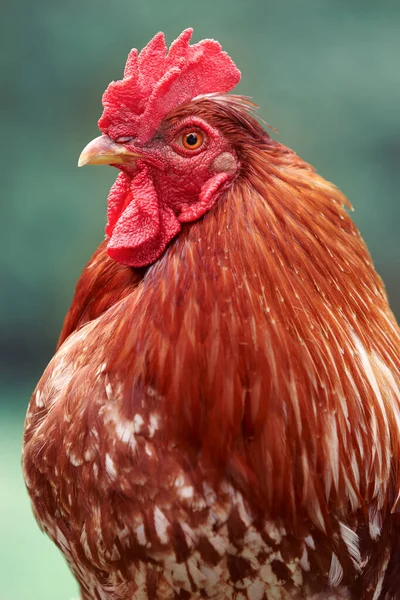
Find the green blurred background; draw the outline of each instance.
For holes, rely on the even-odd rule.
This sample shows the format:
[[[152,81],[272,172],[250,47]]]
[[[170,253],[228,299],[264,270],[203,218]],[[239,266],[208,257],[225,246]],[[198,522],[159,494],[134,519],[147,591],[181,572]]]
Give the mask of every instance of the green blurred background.
[[[126,56],[132,45],[141,48],[158,30],[164,30],[169,43],[188,25],[195,27],[194,40],[214,36],[236,61],[243,75],[238,91],[255,98],[263,118],[279,130],[279,139],[293,148],[346,193],[356,210],[353,216],[367,242],[377,268],[386,284],[394,311],[400,316],[400,252],[398,231],[400,220],[400,1],[355,0],[209,0],[193,1],[73,0],[62,2],[55,0],[9,0],[0,7],[1,115],[1,185],[2,216],[0,349],[2,371],[0,413],[0,550],[1,600],[66,600],[77,595],[76,586],[57,550],[40,533],[31,514],[20,472],[20,448],[24,414],[29,396],[51,355],[80,270],[103,237],[106,194],[117,173],[110,168],[76,169],[76,161],[83,146],[97,134],[96,123],[101,111],[100,96],[110,80],[121,77]]]

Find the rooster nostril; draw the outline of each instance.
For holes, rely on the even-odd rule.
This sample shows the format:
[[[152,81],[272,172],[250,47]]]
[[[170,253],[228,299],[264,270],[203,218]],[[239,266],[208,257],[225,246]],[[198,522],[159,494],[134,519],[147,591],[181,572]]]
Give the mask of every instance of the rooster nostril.
[[[115,139],[116,144],[117,143],[127,143],[133,140],[133,136],[121,136]]]

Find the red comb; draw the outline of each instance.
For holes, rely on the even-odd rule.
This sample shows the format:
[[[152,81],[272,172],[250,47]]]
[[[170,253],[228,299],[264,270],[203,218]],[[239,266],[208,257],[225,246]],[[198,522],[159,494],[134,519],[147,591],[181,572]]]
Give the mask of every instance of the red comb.
[[[126,63],[123,80],[110,83],[103,96],[104,111],[99,121],[99,129],[113,138],[120,136],[133,136],[141,141],[147,141],[154,134],[163,118],[173,109],[199,95],[220,92],[228,92],[240,81],[240,72],[226,52],[223,51],[219,43],[209,38],[193,45],[189,44],[193,30],[189,27],[172,43],[168,53],[163,33],[158,33],[139,54],[136,49],[131,50]]]

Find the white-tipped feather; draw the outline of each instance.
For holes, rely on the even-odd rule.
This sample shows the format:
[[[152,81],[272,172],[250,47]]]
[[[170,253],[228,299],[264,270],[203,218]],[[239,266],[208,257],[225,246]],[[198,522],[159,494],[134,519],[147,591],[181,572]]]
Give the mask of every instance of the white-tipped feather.
[[[340,583],[343,577],[343,568],[339,561],[338,556],[334,553],[332,553],[330,568],[328,577],[329,583],[332,587],[337,587]]]
[[[359,546],[359,538],[357,534],[344,523],[340,522],[339,525],[342,538],[345,543],[347,547],[353,563],[354,567],[359,571],[361,570],[361,556]]]

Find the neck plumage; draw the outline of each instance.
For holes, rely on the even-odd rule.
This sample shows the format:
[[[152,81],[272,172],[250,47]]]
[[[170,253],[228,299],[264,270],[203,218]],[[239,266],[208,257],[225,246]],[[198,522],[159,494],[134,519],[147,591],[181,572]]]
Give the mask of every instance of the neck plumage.
[[[322,531],[329,528],[328,503],[344,513],[376,498],[377,509],[391,509],[397,500],[390,485],[390,470],[399,457],[399,331],[388,305],[386,295],[358,232],[345,210],[346,200],[335,187],[323,180],[294,154],[272,141],[264,150],[248,154],[248,167],[204,219],[185,227],[160,260],[150,267],[136,288],[104,316],[114,344],[109,361],[117,379],[128,382],[132,392],[127,395],[126,415],[134,414],[132,404],[145,396],[161,398],[163,415],[180,440],[198,454],[204,466],[217,466],[237,483],[250,482],[263,499],[264,510],[294,520],[302,505],[310,518]]]

